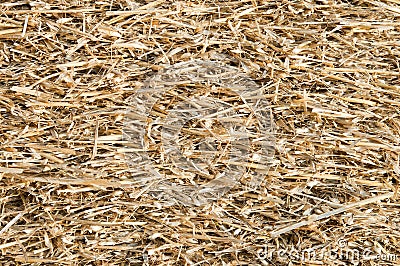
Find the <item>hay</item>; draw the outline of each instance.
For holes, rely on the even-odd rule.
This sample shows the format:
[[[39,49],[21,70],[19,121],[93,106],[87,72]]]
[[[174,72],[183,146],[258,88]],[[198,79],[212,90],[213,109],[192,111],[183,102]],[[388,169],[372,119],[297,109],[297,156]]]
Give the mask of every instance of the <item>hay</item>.
[[[10,1],[0,3],[0,183],[0,261],[2,265],[285,265],[347,264],[372,265],[399,265],[400,248],[398,191],[400,170],[400,64],[400,4],[397,0],[367,1],[181,1],[48,1]],[[275,126],[275,153],[272,164],[262,183],[253,188],[246,186],[251,175],[245,176],[218,200],[197,206],[166,205],[135,177],[135,172],[125,160],[127,141],[122,137],[127,110],[132,109],[129,99],[145,86],[147,80],[173,65],[194,60],[212,62],[238,69],[253,80],[264,92]],[[197,145],[210,133],[197,124],[189,122],[182,131],[181,147]],[[208,182],[209,175],[191,177],[175,174],[174,179],[182,178],[182,184]],[[208,84],[181,84],[181,98],[188,97],[183,88],[211,92]],[[150,118],[161,117],[173,95],[165,95],[164,105],[154,106]],[[226,90],[218,96],[220,101],[240,105],[240,99]],[[225,127],[210,123],[218,136],[226,136]],[[153,155],[161,160],[162,152],[154,141]],[[255,125],[247,110],[239,118]],[[215,172],[226,170],[228,166],[218,160]],[[228,143],[220,142],[219,152],[230,150]],[[258,134],[255,126],[247,133]],[[316,256],[303,257],[314,252]]]

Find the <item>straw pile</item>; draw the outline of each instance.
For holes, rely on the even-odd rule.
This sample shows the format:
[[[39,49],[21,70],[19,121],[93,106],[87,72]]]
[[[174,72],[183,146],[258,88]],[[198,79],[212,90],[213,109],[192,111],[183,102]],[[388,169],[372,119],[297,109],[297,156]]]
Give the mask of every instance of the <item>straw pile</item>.
[[[398,0],[322,1],[134,1],[122,0],[88,1],[22,1],[0,2],[0,203],[0,264],[5,265],[270,265],[348,265],[398,265],[400,245],[400,209],[398,192],[400,171],[400,47],[400,4]],[[275,125],[275,153],[273,166],[256,189],[251,189],[239,183],[217,201],[200,206],[164,205],[134,181],[134,172],[125,161],[123,131],[126,110],[132,107],[127,100],[152,76],[171,65],[192,60],[205,60],[219,62],[238,68],[263,88]],[[197,126],[189,123],[186,138],[195,138],[191,130]],[[317,256],[302,257],[303,252],[315,252]]]

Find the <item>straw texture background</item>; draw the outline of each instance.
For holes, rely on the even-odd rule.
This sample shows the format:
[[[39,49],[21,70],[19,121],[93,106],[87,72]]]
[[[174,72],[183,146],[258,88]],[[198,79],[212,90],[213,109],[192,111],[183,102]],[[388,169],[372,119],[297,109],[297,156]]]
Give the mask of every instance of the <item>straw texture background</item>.
[[[282,255],[265,256],[266,250],[330,250],[372,251],[368,254],[400,254],[400,207],[398,192],[400,173],[400,4],[399,0],[321,1],[146,1],[115,0],[93,1],[86,0],[1,1],[0,9],[0,265],[290,265],[398,265],[399,260],[352,260],[338,256],[304,259]],[[248,190],[238,185],[219,201],[198,207],[164,206],[136,185],[124,158],[122,132],[127,100],[151,76],[167,66],[192,59],[220,61],[239,68],[265,89],[276,128],[275,163],[258,189]]]

